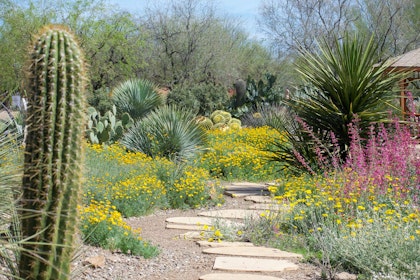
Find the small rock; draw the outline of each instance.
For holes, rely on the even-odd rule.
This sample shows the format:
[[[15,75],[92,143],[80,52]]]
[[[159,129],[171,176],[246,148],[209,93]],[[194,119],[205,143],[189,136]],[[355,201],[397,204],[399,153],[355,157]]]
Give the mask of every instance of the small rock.
[[[99,255],[95,256],[89,257],[85,259],[84,263],[89,265],[95,268],[101,267],[99,268],[101,268],[105,266],[105,264],[106,260],[104,255]]]
[[[357,275],[351,274],[346,272],[342,272],[337,274],[336,273],[335,279],[338,280],[355,280],[357,279]]]

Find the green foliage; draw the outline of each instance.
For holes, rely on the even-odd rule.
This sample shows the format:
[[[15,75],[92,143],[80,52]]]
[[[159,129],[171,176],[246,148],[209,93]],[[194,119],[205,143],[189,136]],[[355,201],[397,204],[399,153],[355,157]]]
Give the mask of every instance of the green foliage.
[[[359,128],[365,133],[371,123],[384,121],[388,117],[394,95],[393,88],[402,75],[397,73],[387,73],[386,70],[389,63],[385,62],[375,64],[378,60],[377,51],[378,46],[372,39],[367,42],[360,38],[347,35],[341,40],[336,40],[333,46],[328,46],[325,41],[320,47],[319,53],[313,53],[302,49],[301,60],[297,65],[297,70],[302,76],[305,82],[310,84],[310,87],[304,87],[294,96],[289,104],[296,113],[309,127],[328,138],[328,132],[332,131],[338,139],[341,150],[345,150],[350,144],[348,126],[355,118],[359,118]]]
[[[183,107],[193,111],[196,114],[204,116],[208,116],[215,110],[220,110],[225,108],[229,101],[227,90],[225,87],[212,84],[196,84],[189,87],[176,87],[172,90],[168,96],[168,104],[175,104],[179,107]]]
[[[209,174],[207,170],[202,168],[184,164],[173,166],[171,170],[167,172],[168,176],[165,176],[166,197],[167,203],[171,208],[197,208],[208,204],[212,204],[217,200],[215,197],[215,201],[210,201],[211,197],[209,185]]]
[[[115,104],[112,108],[112,111],[107,111],[102,117],[99,111],[98,113],[95,108],[91,107],[87,108],[88,114],[88,120],[86,133],[88,141],[93,144],[109,144],[113,143],[117,141],[122,137],[125,130],[133,124],[133,120],[131,118],[128,113],[123,113],[120,120],[117,120],[116,113],[116,109]]]
[[[99,88],[101,89],[94,90],[88,95],[87,100],[89,106],[93,107],[102,115],[104,115],[107,111],[111,111],[113,108],[113,102],[111,96],[111,94],[109,88]]]
[[[273,138],[272,146],[268,149],[270,153],[269,158],[272,161],[282,163],[282,168],[292,174],[297,174],[310,171],[315,172],[319,170],[317,162],[317,155],[314,149],[314,140],[303,127],[301,123],[296,120],[296,116],[284,109],[283,111],[273,112],[268,116],[264,116],[266,125],[278,131],[282,136],[282,138]]]
[[[115,105],[117,109],[118,114],[128,113],[135,121],[137,121],[144,117],[150,112],[156,108],[163,104],[163,100],[161,96],[156,92],[156,85],[149,81],[145,80],[136,79],[132,79],[124,82],[115,87],[112,92],[112,98]]]
[[[206,133],[198,126],[194,120],[194,115],[189,111],[184,109],[180,109],[175,106],[164,106],[150,113],[140,121],[137,121],[134,126],[130,127],[121,142],[130,150],[142,152],[152,157],[164,157],[176,161],[181,161],[193,158],[199,151],[203,150],[206,139]]]
[[[239,117],[248,112],[253,111],[262,106],[267,106],[277,104],[281,101],[281,96],[277,90],[275,86],[277,76],[267,73],[265,76],[266,82],[263,80],[256,81],[249,76],[246,83],[246,91],[247,92],[243,93],[243,84],[239,80],[236,84],[235,82],[236,94],[231,105],[232,114]]]
[[[77,207],[81,185],[82,149],[85,113],[85,103],[84,99],[86,75],[84,67],[83,56],[73,35],[64,28],[56,26],[47,26],[41,30],[30,53],[27,93],[29,98],[28,123],[28,133],[26,141],[24,171],[22,187],[22,197],[20,201],[22,220],[22,238],[26,239],[23,244],[19,262],[20,277],[27,279],[69,279],[70,265],[73,255],[73,248],[75,232],[77,225]]]
[[[83,217],[81,225],[81,231],[86,243],[94,246],[98,246],[113,251],[119,250],[124,254],[128,254],[138,256],[142,256],[145,258],[150,258],[156,256],[159,252],[158,248],[142,240],[138,234],[134,232],[125,224],[121,225],[120,223],[120,216],[114,214],[115,212],[111,211],[111,213],[105,213],[108,217],[104,220],[93,222],[95,218],[92,214],[96,213],[88,213]]]

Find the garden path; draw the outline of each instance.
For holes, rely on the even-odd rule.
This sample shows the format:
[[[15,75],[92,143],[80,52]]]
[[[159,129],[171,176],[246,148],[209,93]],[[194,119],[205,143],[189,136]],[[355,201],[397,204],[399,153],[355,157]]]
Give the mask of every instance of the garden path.
[[[244,223],[244,218],[252,217],[257,218],[267,209],[283,209],[283,207],[270,200],[267,190],[268,184],[242,183],[230,183],[225,185],[225,203],[220,206],[208,209],[176,209],[158,210],[147,216],[133,217],[126,220],[133,229],[140,228],[142,237],[153,244],[158,245],[160,250],[159,256],[149,259],[125,255],[100,248],[82,245],[79,261],[74,264],[80,272],[76,278],[82,280],[119,279],[176,280],[237,280],[313,280],[320,279],[320,269],[312,264],[300,261],[300,255],[269,248],[256,246],[248,242],[209,242],[203,240],[203,231],[211,235],[216,233],[210,229],[212,224],[235,226]],[[102,260],[101,264],[95,265],[86,261],[91,257]],[[335,279],[347,280],[356,278],[343,277]]]
[[[204,242],[199,240],[205,235],[204,231],[211,229],[212,224],[216,224],[220,225],[237,223],[239,225],[243,224],[241,220],[259,218],[262,213],[263,215],[266,209],[271,209],[275,205],[268,196],[267,184],[245,183],[232,183],[225,186],[225,194],[238,199],[242,199],[256,203],[260,207],[250,207],[258,209],[228,209],[207,211],[198,213],[195,217],[184,217],[168,218],[166,221],[166,229],[175,228],[195,231],[182,234],[182,237],[188,239],[198,239],[197,244],[204,248],[202,254],[212,254],[216,255],[212,269],[212,273],[208,273],[200,276],[199,279],[204,280],[227,280],[244,279],[255,280],[259,279],[264,280],[279,280],[283,279],[275,276],[265,275],[262,273],[269,273],[289,271],[294,271],[299,269],[299,259],[303,259],[302,255],[285,252],[271,248],[253,246],[252,243],[242,242]],[[214,238],[218,238],[216,233],[209,233],[215,235]]]

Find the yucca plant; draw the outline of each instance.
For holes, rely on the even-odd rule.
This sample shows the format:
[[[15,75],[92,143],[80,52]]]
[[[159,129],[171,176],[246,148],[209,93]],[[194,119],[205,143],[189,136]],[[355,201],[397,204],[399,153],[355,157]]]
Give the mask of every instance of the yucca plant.
[[[302,49],[300,61],[296,66],[297,71],[301,74],[303,81],[309,87],[302,87],[299,92],[289,103],[292,108],[301,119],[316,132],[328,138],[330,134],[325,132],[332,131],[337,138],[341,149],[345,150],[350,142],[348,126],[355,118],[359,120],[358,124],[363,134],[372,122],[381,122],[386,120],[392,107],[392,100],[396,97],[393,88],[405,74],[387,71],[389,63],[385,61],[378,64],[379,58],[377,54],[378,45],[372,38],[367,41],[356,36],[345,35],[342,39],[338,40],[330,47],[326,42],[319,44],[319,51],[315,53]]]
[[[124,136],[122,142],[129,150],[142,152],[152,157],[164,157],[176,161],[183,161],[191,158],[198,152],[203,149],[206,142],[206,132],[196,123],[194,114],[185,109],[179,109],[173,105],[168,105],[159,108],[149,114],[141,120],[136,122],[134,126],[130,127]]]
[[[156,89],[156,85],[151,82],[152,81],[137,79],[131,79],[126,81],[115,87],[112,91],[112,97],[113,101],[117,108],[117,112],[120,114],[127,113],[135,120],[141,119],[145,116],[150,112],[159,106],[163,105],[163,98],[157,93]]]

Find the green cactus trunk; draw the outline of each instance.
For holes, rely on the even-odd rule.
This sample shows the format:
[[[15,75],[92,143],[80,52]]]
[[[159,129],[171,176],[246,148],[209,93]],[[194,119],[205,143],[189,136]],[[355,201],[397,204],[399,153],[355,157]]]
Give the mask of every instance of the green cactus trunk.
[[[86,80],[83,57],[77,43],[72,34],[62,27],[54,26],[48,26],[43,29],[37,38],[30,57],[29,77],[27,83],[27,92],[29,101],[28,120],[28,133],[26,142],[22,198],[21,199],[21,222],[23,238],[27,239],[22,246],[22,250],[19,262],[20,277],[24,279],[69,279],[70,265],[73,254],[73,247],[77,222],[77,207],[81,185],[82,150],[84,129],[85,109],[84,86]]]

